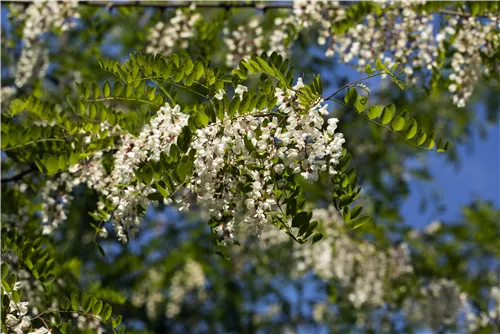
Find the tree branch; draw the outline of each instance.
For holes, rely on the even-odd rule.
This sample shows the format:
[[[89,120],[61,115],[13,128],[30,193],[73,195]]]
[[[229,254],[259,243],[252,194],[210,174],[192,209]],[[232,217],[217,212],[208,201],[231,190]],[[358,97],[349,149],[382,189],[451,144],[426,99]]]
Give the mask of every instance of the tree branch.
[[[1,180],[1,184],[7,183],[10,182],[14,182],[20,180],[26,175],[31,173],[36,170],[36,168],[33,164],[30,168],[15,175],[10,177],[2,178]]]
[[[100,7],[106,7],[110,9],[113,7],[143,7],[166,8],[185,8],[190,7],[193,3],[189,1],[106,1],[87,1],[78,1],[79,5],[95,6]],[[237,2],[213,1],[215,2],[199,2],[195,4],[197,8],[224,8],[227,10],[234,8],[251,8],[264,10],[271,9],[289,9],[293,8],[293,1],[286,1],[267,2],[263,1]],[[466,18],[472,17],[483,18],[490,18],[486,15],[473,15],[469,12],[464,12],[447,9],[441,9],[434,13],[439,14],[460,16]],[[2,3],[9,4],[15,3],[27,6],[33,3],[33,1],[23,0],[10,0],[8,1],[2,1]]]

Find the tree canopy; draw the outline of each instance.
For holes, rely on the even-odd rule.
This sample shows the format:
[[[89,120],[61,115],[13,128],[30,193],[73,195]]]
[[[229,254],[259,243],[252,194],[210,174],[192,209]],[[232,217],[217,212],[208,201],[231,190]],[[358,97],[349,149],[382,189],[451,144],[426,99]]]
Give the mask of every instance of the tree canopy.
[[[428,158],[434,154],[446,156],[449,164],[461,164],[456,147],[468,142],[472,133],[498,121],[500,53],[499,2],[403,2],[261,1],[195,2],[22,1],[2,3],[2,113],[1,124],[2,178],[1,245],[2,332],[10,333],[156,333],[339,332],[408,333],[425,331],[494,333],[500,329],[500,208],[494,203],[478,200],[464,206],[461,220],[440,221],[441,206],[450,200],[426,193],[417,206],[436,206],[436,220],[421,231],[403,221],[401,205],[409,193],[410,178],[422,180],[432,189]],[[477,110],[486,109],[486,121]]]

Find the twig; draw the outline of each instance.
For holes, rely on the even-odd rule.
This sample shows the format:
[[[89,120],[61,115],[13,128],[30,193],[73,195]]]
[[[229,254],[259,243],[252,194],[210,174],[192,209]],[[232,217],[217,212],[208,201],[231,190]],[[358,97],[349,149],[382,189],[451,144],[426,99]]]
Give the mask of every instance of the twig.
[[[379,72],[379,73],[353,81],[344,85],[337,90],[326,98],[322,98],[326,101],[327,100],[329,100],[332,98],[344,89],[356,84],[380,75],[387,74],[386,72]]]
[[[36,167],[34,166],[30,166],[32,167],[15,175],[10,177],[0,179],[2,184],[10,182],[14,182],[20,180],[26,175],[36,170]]]
[[[109,10],[114,7],[149,7],[166,9],[167,8],[186,8],[191,6],[194,3],[190,1],[79,1],[79,5],[84,5],[98,7],[104,7]],[[272,9],[293,9],[293,1],[284,1],[268,2],[262,1],[238,2],[234,1],[230,2],[220,1],[214,1],[212,2],[199,2],[195,3],[197,8],[219,8],[229,10],[235,8],[251,8],[263,10]],[[472,15],[472,13],[468,12],[457,11],[449,9],[441,9],[434,13],[439,14],[460,16],[466,18],[472,17],[481,18],[490,18],[488,15]],[[33,3],[33,1],[23,0],[10,0],[1,2],[7,4],[15,3],[27,6]]]

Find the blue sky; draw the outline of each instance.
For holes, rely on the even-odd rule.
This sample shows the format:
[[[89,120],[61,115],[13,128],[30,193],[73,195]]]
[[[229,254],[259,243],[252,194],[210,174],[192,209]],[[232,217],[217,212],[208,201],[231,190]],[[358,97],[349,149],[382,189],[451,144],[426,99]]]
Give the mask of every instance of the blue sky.
[[[470,204],[473,200],[485,200],[492,201],[496,207],[500,209],[500,121],[488,128],[487,137],[483,139],[479,136],[478,131],[474,131],[471,137],[471,145],[461,145],[457,146],[460,163],[458,168],[446,161],[446,156],[442,155],[429,153],[429,161],[431,173],[434,178],[432,185],[414,180],[410,182],[411,193],[402,208],[402,214],[407,222],[416,227],[422,227],[436,219],[440,220],[451,221],[459,219],[462,205]],[[428,194],[429,185],[438,191],[447,210],[437,216],[432,213],[432,204],[429,211],[423,213],[419,212],[419,203],[424,190]]]

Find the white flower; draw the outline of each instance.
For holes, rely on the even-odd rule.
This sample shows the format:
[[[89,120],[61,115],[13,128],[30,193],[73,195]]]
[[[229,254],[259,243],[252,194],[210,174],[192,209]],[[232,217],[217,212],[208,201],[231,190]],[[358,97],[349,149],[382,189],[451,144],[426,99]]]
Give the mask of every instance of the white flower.
[[[224,96],[225,94],[226,96],[226,92],[224,90],[220,89],[215,95],[214,97],[219,100],[222,100]]]
[[[285,168],[283,164],[276,164],[274,167],[275,172],[279,175],[281,175],[283,172]]]
[[[248,91],[248,88],[246,86],[238,85],[236,89],[235,90],[235,94],[240,95],[240,97],[242,97],[244,93]]]
[[[46,334],[51,332],[47,329],[48,328],[42,327],[40,328],[39,328],[31,332],[28,333],[30,334]]]

